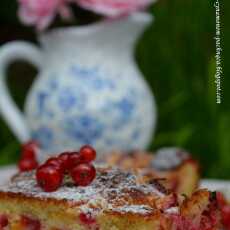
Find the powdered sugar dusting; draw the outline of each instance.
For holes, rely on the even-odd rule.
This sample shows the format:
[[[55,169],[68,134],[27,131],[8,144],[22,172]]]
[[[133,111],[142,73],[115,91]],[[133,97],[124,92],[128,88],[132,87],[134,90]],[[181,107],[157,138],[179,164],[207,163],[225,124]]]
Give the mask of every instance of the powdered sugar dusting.
[[[165,213],[172,214],[178,214],[179,212],[179,208],[177,207],[172,207],[170,208],[165,210]]]
[[[14,177],[10,183],[6,186],[0,187],[0,191],[15,193],[20,193],[28,197],[42,198],[43,199],[50,198],[58,200],[63,200],[78,205],[83,212],[92,212],[92,210],[103,211],[103,210],[120,212],[121,213],[130,213],[147,214],[153,212],[155,207],[154,199],[158,199],[164,196],[157,188],[150,184],[139,184],[136,176],[128,172],[122,171],[118,169],[102,168],[97,168],[97,176],[93,183],[86,187],[75,186],[70,178],[66,178],[62,186],[57,191],[49,193],[43,191],[37,184],[35,178],[35,171],[20,174]],[[151,203],[149,198],[149,197],[151,197]]]
[[[185,160],[189,158],[189,154],[184,150],[176,147],[164,147],[166,148],[162,148],[157,151],[154,158],[152,162],[152,167],[158,170],[170,170],[175,168],[181,165]]]
[[[146,214],[150,213],[155,210],[154,209],[149,207],[150,206],[142,205],[124,205],[126,206],[116,208],[112,208],[114,212],[115,211],[116,211],[120,213],[130,213],[128,212],[134,213],[141,214],[139,213]]]

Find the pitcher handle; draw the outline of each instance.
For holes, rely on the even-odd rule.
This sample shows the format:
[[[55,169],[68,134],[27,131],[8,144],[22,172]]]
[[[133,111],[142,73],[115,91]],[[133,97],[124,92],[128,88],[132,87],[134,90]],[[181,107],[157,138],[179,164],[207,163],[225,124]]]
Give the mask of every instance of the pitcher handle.
[[[30,132],[28,127],[23,113],[19,109],[16,104],[13,100],[10,94],[8,87],[7,88],[6,73],[7,67],[13,62],[17,60],[24,60],[35,65],[40,70],[42,62],[42,58],[41,51],[37,47],[32,44],[25,42],[11,42],[0,48],[0,112],[14,134],[18,139],[22,143],[28,141],[30,138]]]

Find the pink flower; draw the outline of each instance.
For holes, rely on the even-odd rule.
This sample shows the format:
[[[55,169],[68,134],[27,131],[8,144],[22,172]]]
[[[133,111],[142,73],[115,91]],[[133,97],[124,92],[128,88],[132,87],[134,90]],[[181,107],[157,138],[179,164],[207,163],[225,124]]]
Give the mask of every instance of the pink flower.
[[[18,0],[20,5],[19,8],[19,17],[22,22],[27,25],[34,25],[36,26],[38,30],[42,30],[51,24],[52,20],[54,19],[57,14],[59,14],[63,17],[66,18],[70,17],[70,12],[68,8],[66,6],[66,2],[69,0]]]
[[[74,0],[82,7],[88,10],[110,17],[118,17],[124,15],[126,15],[138,10],[141,10],[145,8],[154,1],[152,0]]]

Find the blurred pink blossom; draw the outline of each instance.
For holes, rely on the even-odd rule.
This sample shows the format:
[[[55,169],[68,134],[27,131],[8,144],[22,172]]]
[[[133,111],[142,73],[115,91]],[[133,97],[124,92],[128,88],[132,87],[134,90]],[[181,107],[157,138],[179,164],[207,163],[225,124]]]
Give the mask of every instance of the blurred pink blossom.
[[[138,10],[144,9],[155,0],[19,0],[19,17],[22,22],[27,25],[35,25],[38,30],[42,30],[46,28],[51,24],[55,17],[59,14],[62,18],[67,19],[71,18],[72,16],[70,8],[67,6],[71,3],[79,6],[83,8],[108,17],[117,17],[129,14]]]
[[[67,7],[67,2],[69,2],[69,0],[18,0],[19,2],[19,17],[22,22],[27,25],[35,25],[38,30],[42,30],[49,26],[57,14],[59,14],[64,18],[68,18],[72,15],[70,11]]]
[[[135,11],[145,9],[147,6],[153,2],[153,0],[74,0],[77,1],[80,6],[88,10],[90,10],[96,13],[104,15],[108,17],[118,17],[120,16],[129,14]]]

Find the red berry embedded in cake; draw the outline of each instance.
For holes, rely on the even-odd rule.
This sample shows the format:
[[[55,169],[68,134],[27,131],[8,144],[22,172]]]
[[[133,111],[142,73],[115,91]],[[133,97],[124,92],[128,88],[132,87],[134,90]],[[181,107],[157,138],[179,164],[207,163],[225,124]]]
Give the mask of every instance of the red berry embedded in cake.
[[[82,223],[86,225],[91,225],[96,223],[96,219],[93,217],[91,213],[80,213],[79,218]]]
[[[28,171],[35,169],[38,167],[38,164],[36,160],[34,159],[24,158],[26,159],[21,159],[18,164],[19,169],[21,172]]]
[[[222,220],[224,225],[226,229],[226,230],[230,230],[230,205],[226,205],[222,208],[221,212],[222,210]]]
[[[86,186],[90,184],[94,179],[96,176],[96,171],[94,166],[90,164],[82,164],[75,166],[71,171],[71,175],[73,180],[76,184],[77,185],[82,186]]]
[[[88,163],[94,160],[95,160],[96,156],[96,152],[95,149],[88,145],[83,146],[80,150],[80,155],[84,163]]]
[[[63,174],[61,170],[54,166],[50,165],[42,165],[37,169],[36,176],[37,182],[38,184],[44,191],[49,192],[55,191],[61,186],[63,179]]]
[[[32,230],[40,230],[41,228],[41,224],[39,220],[30,218],[26,216],[22,216],[21,219],[21,223],[24,228],[25,226],[25,229]]]
[[[78,152],[74,152],[70,154],[70,159],[69,157],[70,162],[68,170],[70,170],[76,166],[82,163],[83,163],[82,160],[81,156]]]
[[[8,226],[8,219],[6,215],[0,215],[0,229],[4,228],[4,227]]]
[[[219,206],[222,207],[228,204],[228,202],[227,202],[225,197],[224,197],[223,193],[219,192],[216,192],[216,196],[217,200]]]
[[[226,230],[230,230],[230,205],[227,201],[223,193],[219,192],[217,192],[216,195],[217,200],[218,204],[219,208],[220,206],[221,212],[222,222]]]

